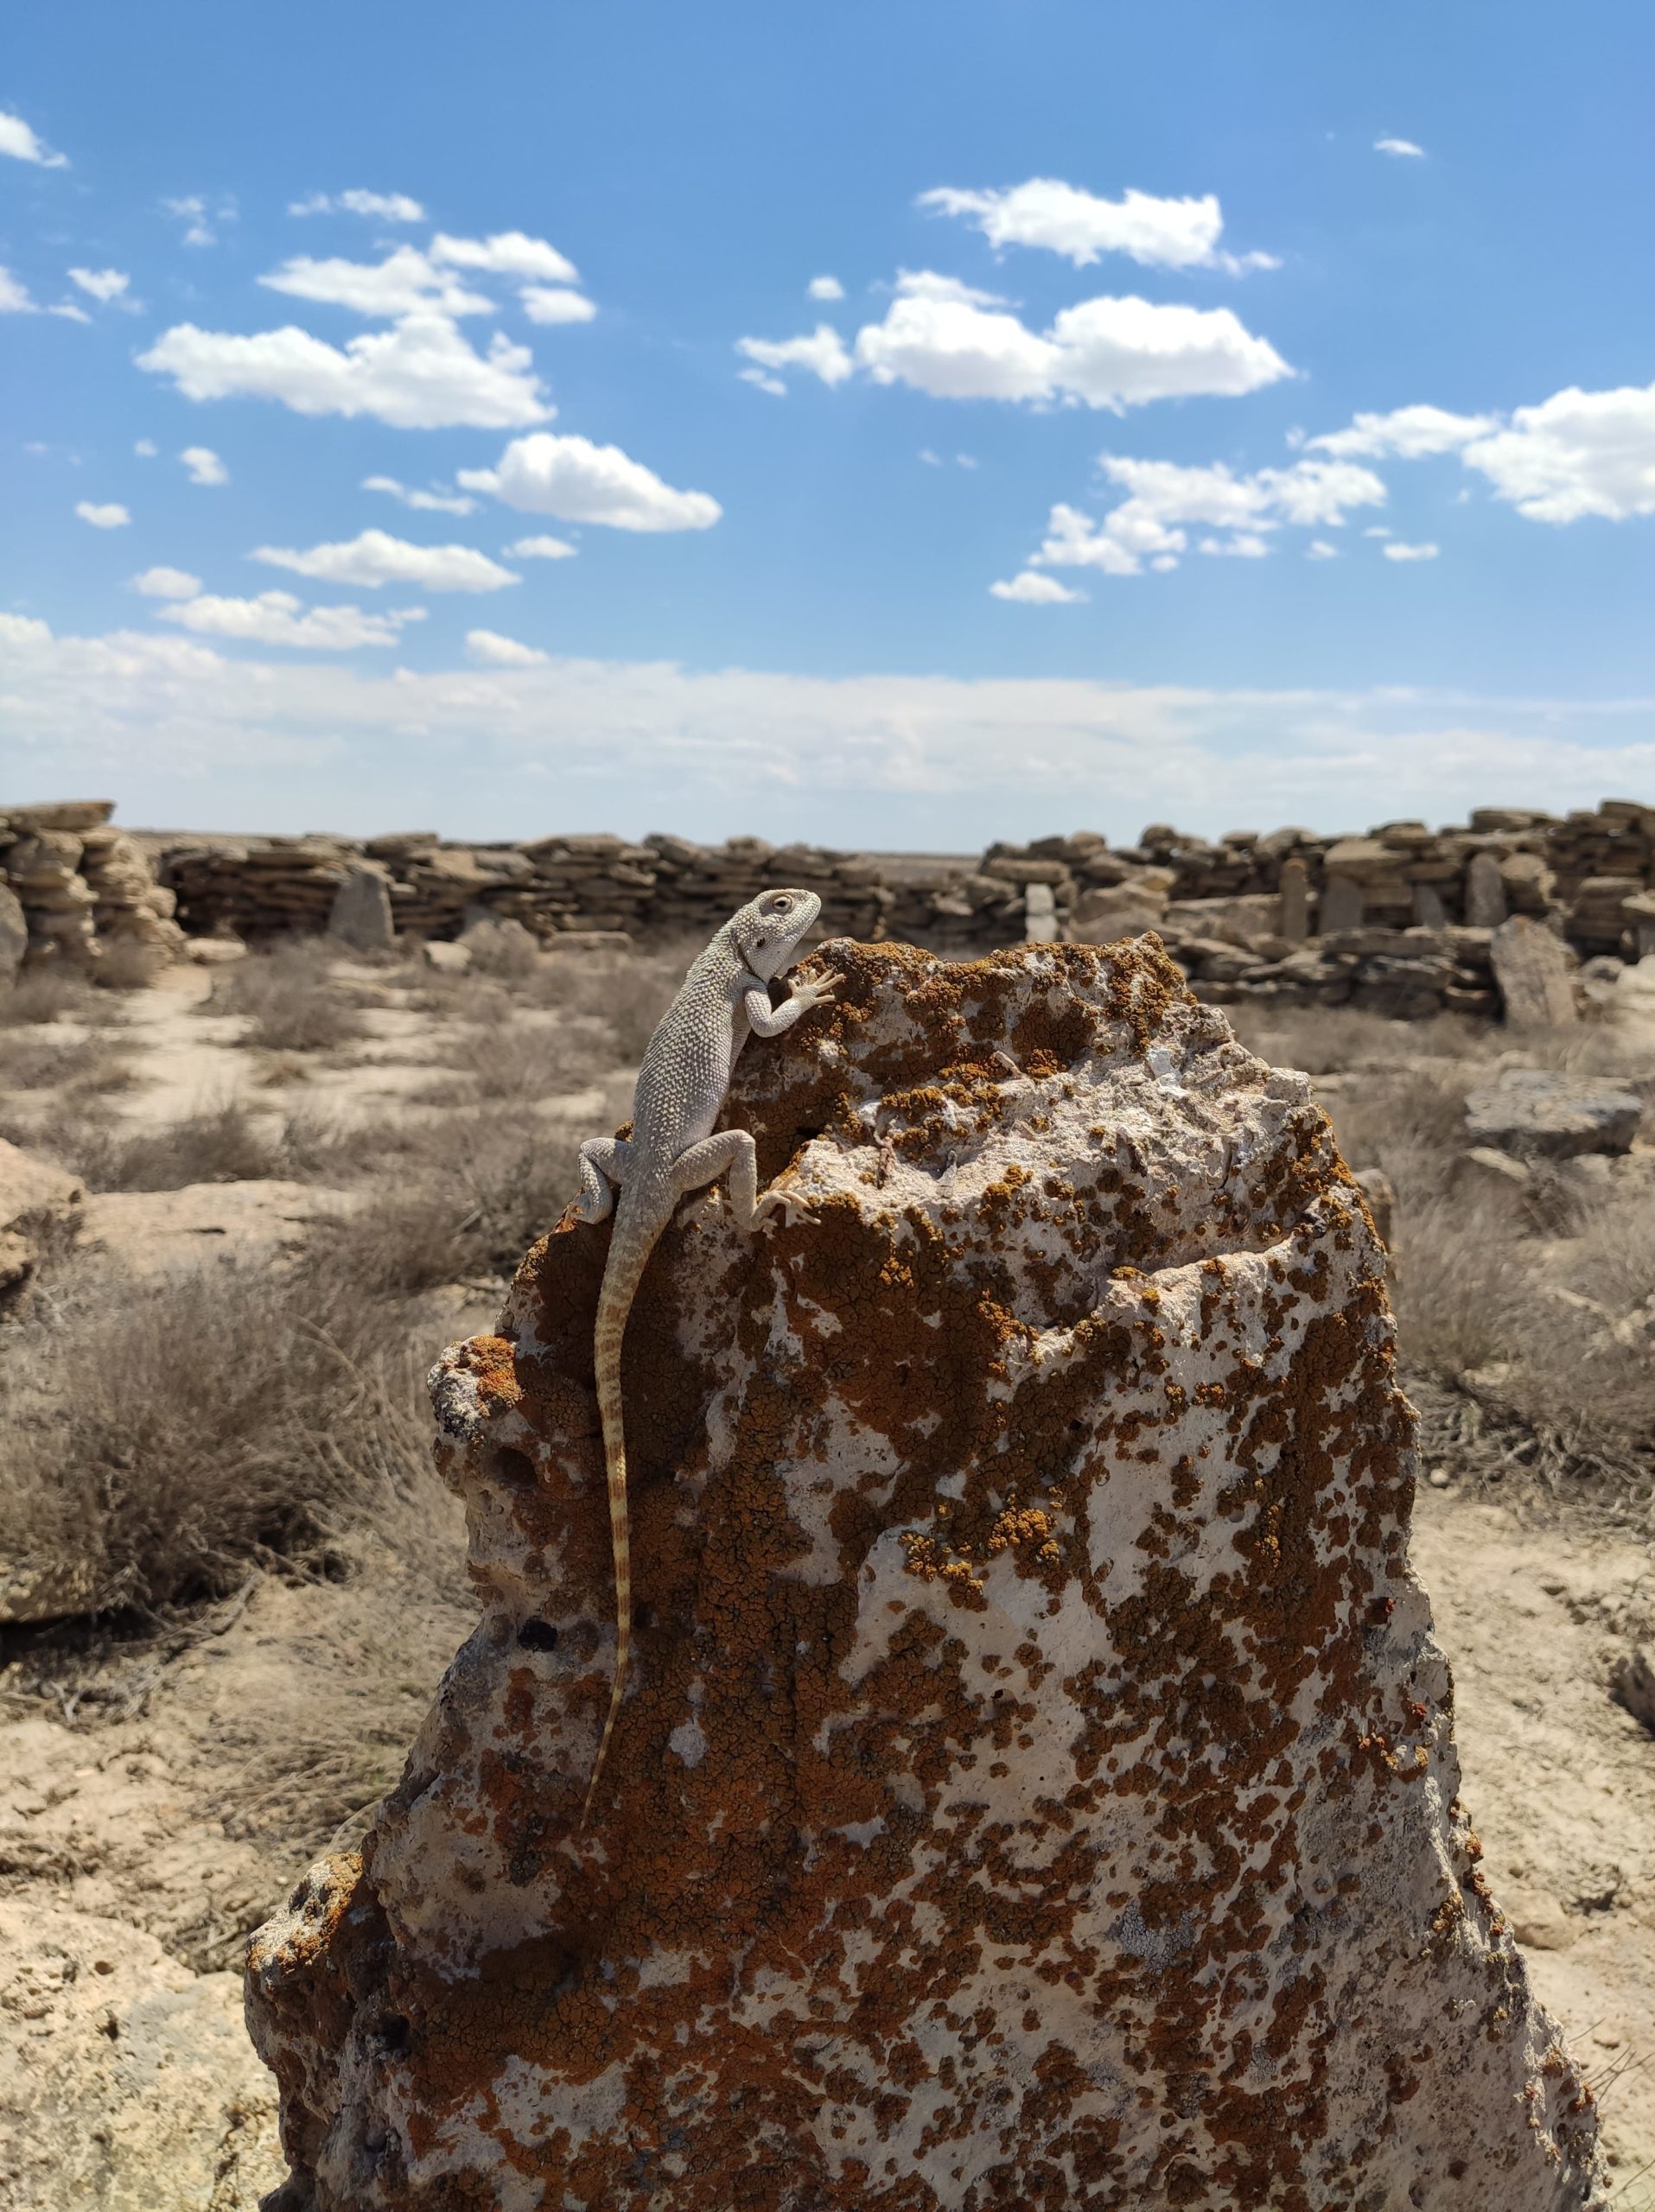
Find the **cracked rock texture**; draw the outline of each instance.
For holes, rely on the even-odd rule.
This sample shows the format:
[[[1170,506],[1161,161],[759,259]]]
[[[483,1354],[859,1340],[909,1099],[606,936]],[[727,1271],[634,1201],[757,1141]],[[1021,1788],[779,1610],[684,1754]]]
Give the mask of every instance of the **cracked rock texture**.
[[[1592,2103],[1532,1996],[1459,1802],[1448,1675],[1406,1553],[1415,1467],[1373,1226],[1302,1077],[1263,1065],[1188,995],[1154,938],[1108,950],[1042,944],[953,968],[902,947],[831,944],[837,1003],[743,1057],[729,1110],[817,1215],[749,1242],[716,1192],[686,1200],[641,1287],[625,1367],[639,1621],[632,1677],[590,1830],[573,1833],[609,1688],[611,1579],[589,1338],[608,1228],[561,1228],[525,1258],[495,1334],[451,1349],[433,1375],[443,1465],[467,1502],[481,1612],[360,1855],[321,1862],[251,1949],[248,2017],[281,2088],[295,2204],[676,2212],[1171,2208],[1532,2212],[1601,2203]]]

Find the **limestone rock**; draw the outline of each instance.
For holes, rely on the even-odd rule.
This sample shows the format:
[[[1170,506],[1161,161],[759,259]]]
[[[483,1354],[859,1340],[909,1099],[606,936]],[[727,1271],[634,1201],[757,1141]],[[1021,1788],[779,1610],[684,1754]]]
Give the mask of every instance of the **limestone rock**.
[[[0,1139],[0,1303],[19,1288],[53,1247],[71,1243],[79,1233],[84,1215],[85,1189],[74,1177]]]
[[[1573,1077],[1547,1070],[1506,1068],[1494,1084],[1470,1093],[1466,1103],[1467,1137],[1472,1147],[1492,1147],[1520,1158],[1563,1159],[1590,1153],[1625,1153],[1630,1149],[1642,1116],[1642,1103],[1637,1093],[1611,1080]]]
[[[322,1861],[250,1948],[249,2024],[280,2082],[296,2190],[323,2212],[478,2205],[562,2212],[962,2212],[1435,2205],[1492,2212],[1601,2205],[1593,2110],[1489,1896],[1459,1799],[1448,1672],[1408,1560],[1414,1423],[1395,1382],[1381,1251],[1306,1079],[1249,1057],[1149,939],[1110,951],[1034,945],[952,968],[907,948],[831,944],[837,1002],[740,1065],[729,1112],[816,1216],[748,1239],[716,1192],[685,1203],[641,1284],[625,1362],[638,1630],[632,1675],[590,1830],[575,1827],[609,1689],[612,1582],[590,1341],[608,1230],[562,1226],[526,1256],[493,1334],[451,1349],[433,1375],[443,1469],[467,1501],[481,1622],[456,1659],[361,1855]]]
[[[328,935],[360,952],[376,952],[393,950],[396,934],[386,872],[376,863],[352,862],[335,893],[328,924]]]
[[[167,1955],[154,1938],[120,1921],[12,1899],[0,1902],[0,2202],[15,2212],[252,2212],[281,2175],[273,2090],[241,2033],[235,1977],[226,1972],[197,1976]]]

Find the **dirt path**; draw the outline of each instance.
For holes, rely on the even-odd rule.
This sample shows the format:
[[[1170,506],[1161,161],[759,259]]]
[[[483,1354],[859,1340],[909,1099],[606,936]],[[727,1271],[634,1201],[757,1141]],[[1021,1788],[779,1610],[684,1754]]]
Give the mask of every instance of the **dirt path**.
[[[1655,1560],[1633,1544],[1526,1527],[1502,1509],[1425,1490],[1415,1526],[1414,1554],[1454,1669],[1464,1799],[1483,1842],[1491,1888],[1511,1917],[1539,1998],[1565,2030],[1569,2046],[1598,2094],[1618,2205],[1632,2212],[1655,2209],[1655,1738],[1608,1695],[1610,1667],[1637,1643],[1655,1649]]]

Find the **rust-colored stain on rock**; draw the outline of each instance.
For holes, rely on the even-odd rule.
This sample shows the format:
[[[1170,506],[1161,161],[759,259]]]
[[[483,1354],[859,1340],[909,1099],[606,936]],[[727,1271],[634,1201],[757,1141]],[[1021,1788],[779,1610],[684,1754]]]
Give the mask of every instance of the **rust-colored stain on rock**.
[[[1563,2056],[1490,1897],[1459,1801],[1448,1673],[1406,1557],[1414,1462],[1373,1226],[1303,1079],[1252,1059],[1148,938],[1117,947],[1032,946],[955,967],[902,946],[831,944],[820,957],[844,979],[830,1014],[743,1057],[729,1109],[815,1218],[743,1239],[719,1192],[687,1199],[640,1289],[624,1367],[638,1611],[633,1670],[591,1828],[574,1831],[609,1690],[611,1573],[590,1338],[608,1230],[560,1226],[525,1258],[494,1335],[451,1350],[433,1373],[441,1465],[467,1503],[481,1612],[357,1862],[323,1862],[253,1948],[248,2017],[282,2084],[288,2152],[324,2212],[497,2206],[504,2212],[986,2212],[991,2208],[1550,2212],[1601,2203],[1590,2094]]]

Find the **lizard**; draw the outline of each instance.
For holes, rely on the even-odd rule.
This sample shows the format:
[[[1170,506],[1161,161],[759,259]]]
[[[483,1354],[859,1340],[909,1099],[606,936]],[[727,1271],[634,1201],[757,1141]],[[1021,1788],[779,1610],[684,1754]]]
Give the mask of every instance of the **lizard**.
[[[582,1187],[573,1217],[589,1224],[615,1215],[595,1324],[595,1360],[611,1527],[616,1623],[615,1662],[609,1705],[576,1834],[588,1824],[623,1694],[631,1653],[632,1608],[629,1524],[621,1359],[628,1315],[648,1258],[680,1198],[726,1175],[736,1227],[749,1234],[780,1208],[806,1214],[803,1202],[772,1188],[758,1193],[756,1151],[750,1133],[733,1128],[713,1134],[739,1053],[749,1035],[774,1038],[833,995],[837,979],[802,982],[774,1008],[767,985],[790,967],[821,908],[820,898],[808,890],[777,887],[741,907],[693,963],[673,1002],[650,1038],[637,1079],[630,1135],[586,1140],[578,1149]]]

